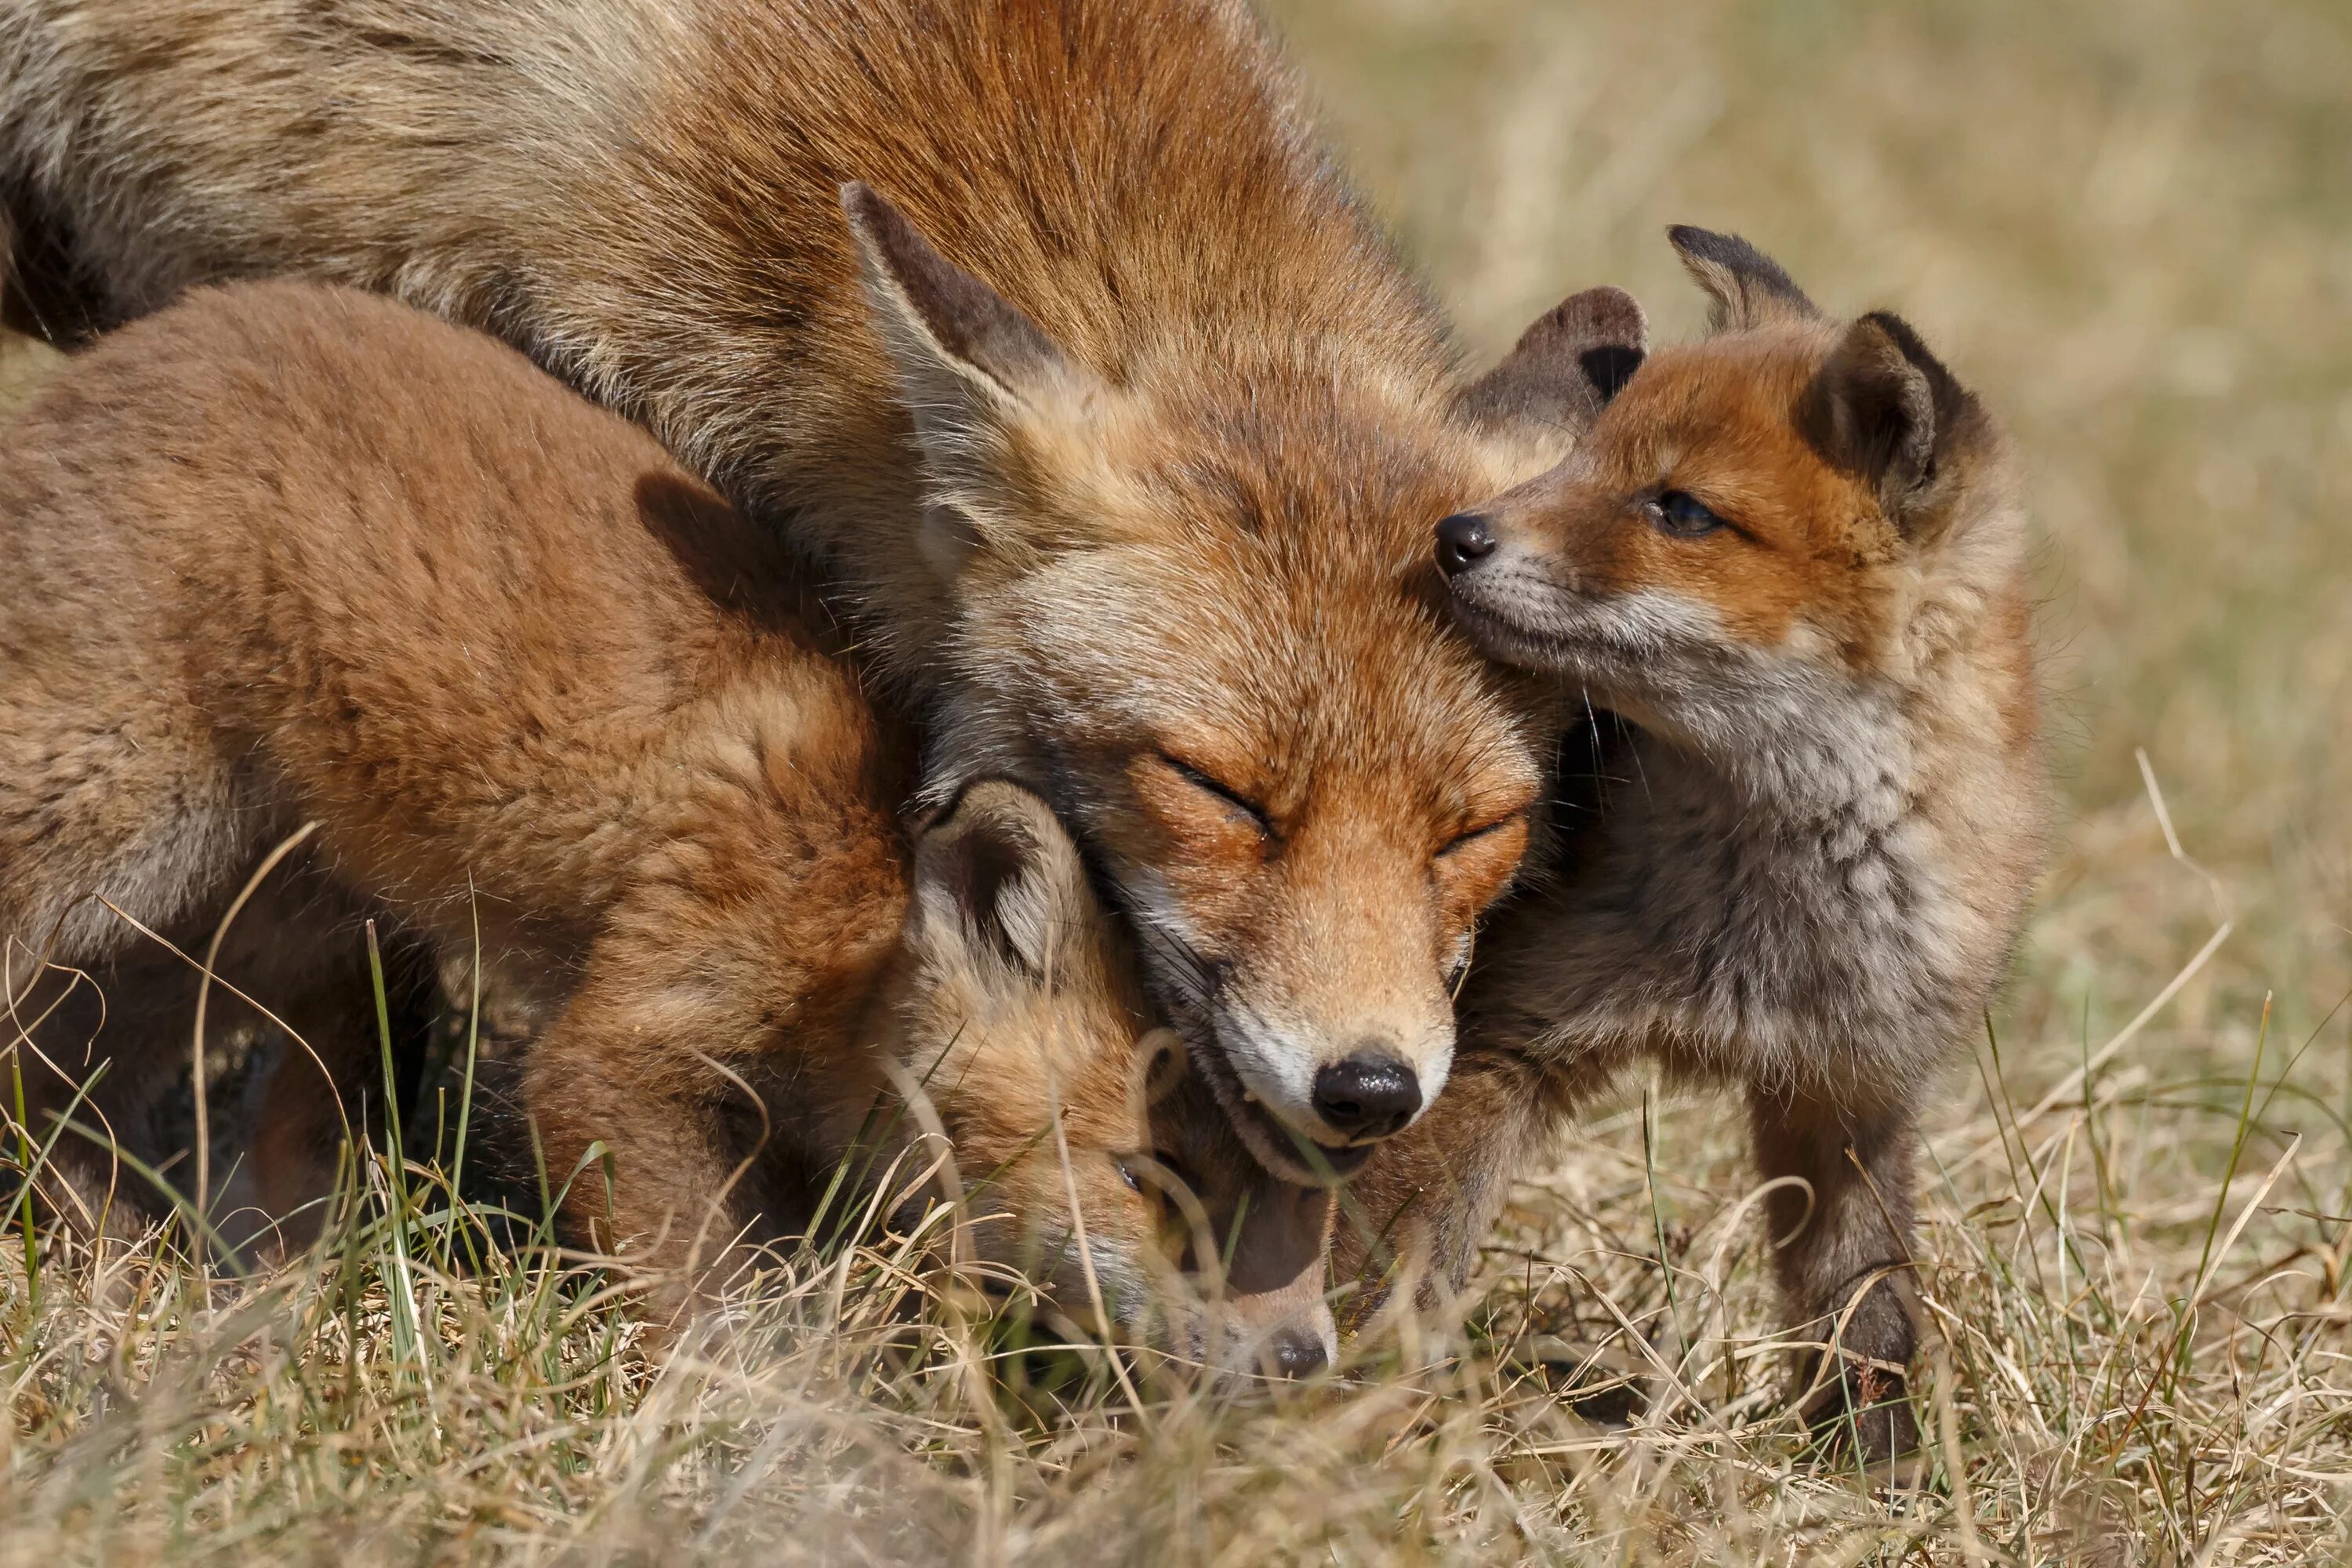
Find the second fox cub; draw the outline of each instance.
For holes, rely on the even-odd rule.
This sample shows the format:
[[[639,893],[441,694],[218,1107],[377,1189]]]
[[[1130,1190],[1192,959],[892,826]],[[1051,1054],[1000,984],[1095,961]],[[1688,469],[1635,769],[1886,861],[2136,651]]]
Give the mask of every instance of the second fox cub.
[[[1141,1323],[1189,1252],[1209,1275],[1226,1258],[1243,1300],[1213,1342],[1201,1313],[1179,1313],[1177,1348],[1236,1361],[1268,1330],[1280,1363],[1319,1362],[1329,1336],[1321,1294],[1324,1196],[1272,1184],[1192,1079],[1150,1103],[1153,1047],[1138,986],[1068,837],[1043,802],[1010,784],[971,783],[909,849],[895,813],[909,782],[850,669],[816,646],[779,551],[620,417],[591,407],[503,346],[383,300],[298,284],[209,292],[104,342],[61,370],[8,433],[0,484],[0,936],[32,1110],[127,1126],[188,1054],[188,1023],[142,1005],[101,1011],[89,982],[143,981],[152,930],[197,952],[264,854],[308,822],[315,833],[237,921],[224,978],[289,1013],[322,1060],[292,1052],[269,1088],[254,1154],[264,1195],[282,1213],[317,1192],[367,1037],[347,965],[327,957],[373,912],[450,957],[480,952],[495,991],[537,1026],[523,1058],[523,1094],[558,1180],[602,1140],[614,1157],[610,1206],[593,1171],[572,1184],[571,1231],[690,1293],[739,1239],[788,1232],[880,1103],[893,1154],[926,1122],[948,1139],[985,1259],[1032,1264],[1065,1305]],[[70,1133],[59,1163],[102,1175]]]
[[[1898,1393],[1914,1331],[1886,1277],[1910,1258],[1916,1118],[1936,1078],[1973,1029],[2005,970],[2044,837],[2044,803],[2022,522],[2005,444],[1983,407],[1895,315],[1829,320],[1775,264],[1738,239],[1678,228],[1675,244],[1717,307],[1714,336],[1647,359],[1640,310],[1616,290],[1594,290],[1573,310],[1604,404],[1575,452],[1556,469],[1439,527],[1437,549],[1461,623],[1502,659],[1556,674],[1634,726],[1601,812],[1568,868],[1497,922],[1466,999],[1465,1047],[1445,1101],[1358,1184],[1377,1221],[1408,1208],[1407,1227],[1459,1283],[1517,1161],[1558,1119],[1638,1056],[1746,1089],[1783,1287],[1795,1317],[1841,1350],[1823,1384],[1848,1394],[1866,1447],[1902,1447],[1912,1431]]]

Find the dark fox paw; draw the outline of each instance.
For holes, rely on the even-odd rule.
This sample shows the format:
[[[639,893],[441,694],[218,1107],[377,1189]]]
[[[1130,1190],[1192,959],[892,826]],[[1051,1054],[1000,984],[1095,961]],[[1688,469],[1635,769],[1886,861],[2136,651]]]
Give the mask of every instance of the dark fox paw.
[[[1916,1451],[1920,1444],[1920,1431],[1909,1399],[1906,1374],[1882,1362],[1860,1361],[1850,1364],[1810,1401],[1804,1413],[1818,1448],[1827,1457],[1876,1465]]]

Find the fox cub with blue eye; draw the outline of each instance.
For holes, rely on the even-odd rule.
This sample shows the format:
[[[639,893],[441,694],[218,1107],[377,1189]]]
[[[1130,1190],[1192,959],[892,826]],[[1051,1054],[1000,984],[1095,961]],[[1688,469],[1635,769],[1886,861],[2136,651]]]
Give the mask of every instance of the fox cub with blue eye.
[[[1436,1273],[1461,1283],[1515,1168],[1565,1116],[1638,1058],[1745,1090],[1786,1307],[1811,1341],[1835,1346],[1809,1385],[1819,1414],[1875,1453],[1905,1449],[1916,1435],[1902,1389],[1915,1331],[1889,1278],[1910,1260],[1916,1123],[1935,1083],[1981,1022],[2016,941],[2047,831],[2024,531],[2012,459],[1989,413],[1896,315],[1829,319],[1773,261],[1737,238],[1678,227],[1672,241],[1715,307],[1711,336],[1648,356],[1641,309],[1618,290],[1592,290],[1566,308],[1593,382],[1589,430],[1559,467],[1438,526],[1436,548],[1457,621],[1496,658],[1556,677],[1611,722],[1594,826],[1563,823],[1563,861],[1496,921],[1465,994],[1462,1051],[1444,1102],[1357,1184],[1376,1232],[1389,1215]]]

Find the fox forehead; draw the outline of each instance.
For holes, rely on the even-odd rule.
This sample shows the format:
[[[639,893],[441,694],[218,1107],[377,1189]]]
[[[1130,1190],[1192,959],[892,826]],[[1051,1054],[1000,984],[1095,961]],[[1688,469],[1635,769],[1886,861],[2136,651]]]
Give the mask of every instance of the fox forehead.
[[[1142,1000],[1131,978],[1077,956],[1055,980],[1014,1000],[986,997],[966,974],[934,974],[913,1005],[917,1068],[964,1154],[1000,1163],[1023,1152],[1058,1120],[1076,1144],[1129,1150],[1149,1141],[1138,1084],[1138,1043],[1145,1029]]]
[[[1334,572],[1297,560],[1275,539],[1227,534],[1187,547],[1125,546],[1071,554],[1043,566],[1024,584],[1014,634],[1032,674],[1076,737],[1114,752],[1155,747],[1253,790],[1277,813],[1373,773],[1398,805],[1434,812],[1517,810],[1540,777],[1530,703],[1511,674],[1489,664],[1438,617],[1413,573]]]
[[[1664,349],[1652,355],[1596,422],[1584,447],[1585,470],[1601,490],[1628,496],[1666,489],[1690,492],[1759,542],[1799,553],[1884,554],[1890,539],[1874,501],[1859,479],[1832,466],[1803,432],[1804,404],[1833,338],[1826,329],[1803,326],[1725,333],[1697,343]]]
[[[1681,605],[1731,637],[1759,648],[1786,646],[1808,627],[1850,660],[1865,659],[1880,639],[1892,601],[1886,574],[1898,555],[1896,534],[1864,480],[1833,465],[1806,435],[1804,408],[1832,338],[1828,329],[1803,325],[1731,332],[1654,353],[1600,415],[1558,487],[1546,486],[1524,517],[1533,535],[1589,591],[1651,594],[1662,608]],[[1696,539],[1672,539],[1651,524],[1643,505],[1668,492],[1688,493],[1732,526],[1725,533]]]
[[[1509,460],[1380,380],[1312,356],[1254,363],[1250,375],[1143,376],[1024,428],[1006,503],[1032,543],[968,578],[959,602],[958,659],[1004,710],[1023,712],[1062,750],[1094,752],[1114,767],[1134,752],[1157,749],[1217,775],[1272,811],[1345,812],[1411,836],[1518,809],[1538,784],[1540,752],[1532,719],[1545,704],[1532,683],[1482,658],[1444,615],[1428,538],[1436,520],[1496,489]]]

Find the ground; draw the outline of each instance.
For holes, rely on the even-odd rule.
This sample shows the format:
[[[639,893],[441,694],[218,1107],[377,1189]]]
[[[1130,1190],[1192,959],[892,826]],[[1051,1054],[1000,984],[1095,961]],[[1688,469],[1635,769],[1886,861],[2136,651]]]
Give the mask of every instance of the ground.
[[[456,1278],[431,1188],[274,1282],[203,1287],[190,1268],[151,1253],[104,1280],[0,1254],[0,1562],[851,1562],[2302,1563],[2345,1553],[2352,1503],[2352,14],[2336,0],[1927,0],[1927,4],[1283,0],[1272,9],[1346,159],[1481,356],[1569,289],[1610,280],[1643,297],[1661,335],[1693,331],[1701,311],[1662,241],[1669,221],[1738,230],[1773,252],[1830,308],[1897,307],[2010,423],[2030,459],[2062,833],[2011,987],[1933,1120],[1921,1293],[1934,1324],[1917,1387],[1931,1447],[1919,1476],[1861,1476],[1808,1455],[1786,1411],[1747,1176],[1719,1102],[1634,1094],[1519,1187],[1456,1356],[1414,1370],[1381,1359],[1289,1397],[1234,1399],[1147,1386],[1139,1413],[1098,1366],[1061,1383],[986,1371],[995,1341],[896,1268],[891,1245],[792,1262],[787,1288],[708,1353],[647,1363],[610,1304],[518,1259]],[[39,369],[14,344],[0,352],[0,400]]]

